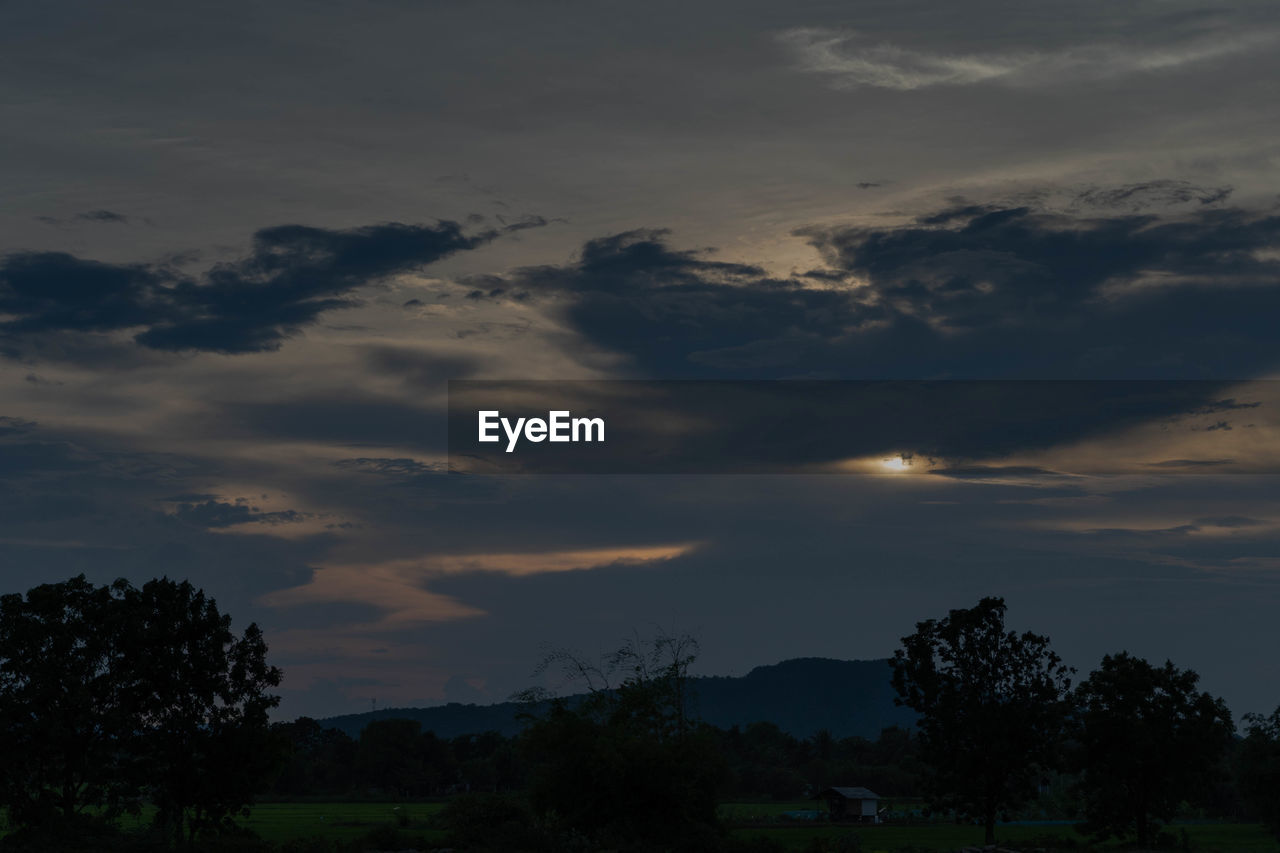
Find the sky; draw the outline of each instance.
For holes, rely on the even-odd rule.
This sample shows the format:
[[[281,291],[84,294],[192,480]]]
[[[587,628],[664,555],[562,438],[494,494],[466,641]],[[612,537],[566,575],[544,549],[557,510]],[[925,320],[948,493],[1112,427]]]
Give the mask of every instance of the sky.
[[[1220,3],[988,2],[462,2],[52,3],[0,5],[0,585],[5,593],[83,573],[94,580],[190,577],[242,625],[258,621],[284,674],[282,718],[455,701],[496,702],[529,685],[546,648],[605,651],[637,631],[686,630],[701,638],[700,672],[731,675],[794,656],[885,658],[918,621],[1001,594],[1011,626],[1043,632],[1081,676],[1118,650],[1194,668],[1237,715],[1279,706],[1280,398],[1265,380],[1280,377],[1280,16],[1272,2]],[[851,446],[849,475],[488,475],[450,472],[445,435],[447,381],[462,379],[545,380],[1196,380],[1196,396],[1138,418],[1102,411],[1089,428],[1010,434],[929,456],[926,435],[943,420],[925,413],[888,444]],[[991,403],[982,415],[998,427],[1009,412]]]

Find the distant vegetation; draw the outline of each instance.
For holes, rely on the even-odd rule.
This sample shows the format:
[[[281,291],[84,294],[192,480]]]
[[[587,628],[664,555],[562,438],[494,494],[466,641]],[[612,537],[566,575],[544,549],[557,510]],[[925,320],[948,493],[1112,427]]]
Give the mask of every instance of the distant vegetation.
[[[307,717],[274,725],[273,730],[288,743],[287,757],[268,794],[277,799],[353,798],[430,799],[468,792],[511,792],[525,789],[531,770],[525,737],[505,737],[495,732],[442,739],[411,720],[375,720],[356,739]],[[912,796],[920,790],[922,766],[917,755],[917,742],[911,730],[897,727],[885,728],[878,738],[836,738],[823,731],[808,738],[796,738],[769,721],[726,730],[703,725],[726,768],[718,790],[722,799],[794,801],[838,779],[855,780],[885,796]]]
[[[1240,737],[1222,700],[1198,690],[1196,673],[1118,652],[1080,680],[1053,653],[1048,637],[1006,629],[1004,601],[994,598],[919,623],[890,663],[804,660],[756,670],[744,679],[694,679],[697,641],[687,636],[636,638],[596,659],[561,650],[542,662],[571,676],[580,691],[565,699],[531,691],[521,699],[520,731],[440,735],[413,719],[372,719],[355,736],[308,718],[267,725],[280,673],[266,663],[266,645],[254,625],[237,635],[213,601],[189,585],[161,578],[138,589],[124,582],[98,588],[80,578],[0,598],[0,787],[9,825],[0,848],[31,851],[184,850],[303,853],[444,847],[468,851],[743,853],[953,849],[985,838],[1024,848],[1077,848],[1128,841],[1145,849],[1274,850],[1280,829],[1280,716],[1248,717]],[[873,737],[837,734],[824,727],[798,735],[771,721],[714,725],[706,718],[735,694],[796,722],[827,719],[842,700],[864,726],[889,689],[916,725],[883,725]],[[830,785],[861,785],[879,793],[883,825],[854,827],[823,820],[815,793]],[[855,681],[791,689],[798,675]],[[787,717],[787,703],[804,705],[814,693],[831,698]],[[880,687],[859,686],[877,670]],[[253,805],[264,798],[294,805]]]
[[[825,730],[836,738],[851,737],[875,738],[884,727],[913,725],[917,716],[910,708],[895,705],[888,660],[837,660],[821,658],[798,658],[755,668],[743,676],[691,676],[692,709],[701,720],[723,729],[766,721],[801,739]],[[523,718],[530,711],[527,703],[510,701],[486,705],[453,703],[427,708],[390,708],[320,719],[320,723],[357,738],[364,727],[375,720],[410,719],[443,738],[491,732],[513,737],[525,728]],[[582,700],[586,693],[563,697],[569,705]]]

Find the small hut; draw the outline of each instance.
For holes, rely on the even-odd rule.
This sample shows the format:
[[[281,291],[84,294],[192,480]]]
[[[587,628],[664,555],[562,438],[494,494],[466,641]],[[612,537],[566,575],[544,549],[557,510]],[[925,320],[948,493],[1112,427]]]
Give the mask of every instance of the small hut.
[[[879,823],[878,795],[864,787],[850,787],[838,786],[827,788],[820,792],[818,797],[825,800],[828,806],[831,821],[839,821],[869,823]]]

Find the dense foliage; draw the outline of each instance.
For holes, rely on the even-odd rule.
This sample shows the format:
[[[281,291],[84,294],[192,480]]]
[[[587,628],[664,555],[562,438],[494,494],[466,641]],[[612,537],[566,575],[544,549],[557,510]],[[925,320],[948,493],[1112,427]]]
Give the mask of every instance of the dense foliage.
[[[269,793],[280,799],[322,798],[397,799],[437,798],[472,792],[509,793],[527,789],[535,755],[525,744],[527,736],[506,737],[494,732],[440,739],[419,729],[416,721],[374,721],[365,730],[396,722],[402,738],[399,753],[379,748],[381,736],[352,738],[337,728],[325,728],[314,719],[304,717],[272,727],[287,749],[285,761]],[[791,736],[769,721],[723,730],[699,725],[725,769],[719,789],[722,798],[738,801],[770,800],[796,801],[835,781],[860,783],[885,796],[912,796],[920,790],[921,767],[912,731],[889,727],[875,740],[858,737],[837,739],[824,732],[804,739]],[[394,776],[398,784],[386,784]]]
[[[1069,671],[1049,647],[1048,638],[1028,632],[1020,634],[1004,629],[1005,604],[1000,598],[984,598],[975,608],[952,610],[946,618],[921,622],[895,655],[893,681],[903,703],[920,713],[919,736],[922,757],[930,771],[927,777],[928,793],[936,804],[982,820],[988,843],[993,843],[995,824],[1002,810],[1017,808],[1037,795],[1039,779],[1056,763],[1061,731],[1068,712]]]
[[[1237,765],[1237,776],[1241,790],[1251,813],[1256,816],[1280,839],[1280,707],[1267,716],[1246,715],[1247,735],[1240,747]]]
[[[158,835],[165,846],[186,843],[200,834],[229,828],[231,817],[249,805],[272,771],[275,740],[269,734],[268,713],[278,700],[266,691],[280,683],[280,671],[266,664],[266,644],[254,624],[237,637],[213,600],[185,582],[157,578],[138,589],[123,581],[97,588],[82,576],[0,598],[0,750],[6,758],[0,772],[0,794],[10,822],[30,836],[108,821],[120,812],[137,812],[144,800],[154,805]]]
[[[1159,667],[1124,653],[1105,656],[1100,666],[1077,689],[1078,748],[1076,754],[1089,831],[1101,838],[1134,836],[1141,847],[1152,841],[1158,822],[1170,820],[1190,792],[1208,790],[1210,779],[1232,741],[1233,727],[1230,712],[1222,701],[1195,689],[1199,677],[1191,670],[1179,670],[1170,661]]]
[[[129,639],[117,626],[131,588],[121,582],[108,587],[95,587],[82,576],[62,583],[37,586],[25,596],[14,594],[0,597],[0,753],[5,756],[0,778],[0,795],[11,822],[21,826],[75,821],[91,807],[98,807],[110,816],[135,806],[138,792],[115,761],[120,745],[133,733],[128,686],[132,680]]]
[[[632,640],[604,657],[598,666],[568,651],[555,653],[543,665],[559,664],[568,678],[586,685],[588,697],[572,707],[567,703],[554,700],[547,711],[532,716],[521,742],[529,766],[528,791],[537,814],[554,818],[606,846],[658,844],[666,848],[716,836],[719,831],[717,808],[724,765],[710,732],[691,718],[688,671],[698,651],[691,638],[660,636],[650,641]]]

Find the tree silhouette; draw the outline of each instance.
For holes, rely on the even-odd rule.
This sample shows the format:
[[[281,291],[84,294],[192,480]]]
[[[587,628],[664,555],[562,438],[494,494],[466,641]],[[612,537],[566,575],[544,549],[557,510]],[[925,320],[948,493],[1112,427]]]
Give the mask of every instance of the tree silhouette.
[[[1179,804],[1205,783],[1230,743],[1234,732],[1230,713],[1222,701],[1196,689],[1198,675],[1190,670],[1178,670],[1170,661],[1158,668],[1142,659],[1124,653],[1105,657],[1098,668],[1077,689],[1079,732],[1078,764],[1083,773],[1080,786],[1085,799],[1086,829],[1103,838],[1135,833],[1140,847],[1152,841],[1158,822],[1171,820]]]
[[[718,794],[726,766],[714,734],[693,719],[688,672],[697,654],[697,643],[692,637],[660,635],[650,640],[631,639],[596,664],[566,650],[551,654],[543,667],[559,664],[572,681],[587,684],[589,695],[573,708],[560,699],[552,702],[547,712],[531,721],[521,738],[522,754],[529,764],[531,802],[541,815],[561,820],[568,829],[586,834],[605,846],[649,844],[664,850],[678,841],[714,849],[719,840]],[[546,698],[535,692],[525,698]]]
[[[427,771],[424,765],[422,743],[424,736],[419,722],[406,719],[371,720],[360,733],[356,762],[356,771],[364,782],[396,801],[424,792]]]
[[[0,752],[4,757],[0,777],[0,796],[10,822],[19,826],[50,825],[55,819],[65,824],[78,822],[88,809],[105,810],[107,818],[136,804],[136,797],[119,775],[115,760],[121,740],[130,732],[131,719],[124,707],[123,680],[125,645],[119,613],[127,584],[96,588],[82,575],[64,582],[33,587],[26,595],[12,594],[0,597]]]
[[[266,664],[266,645],[256,624],[237,637],[214,601],[188,583],[154,579],[138,590],[123,580],[97,588],[81,575],[66,582],[35,587],[26,594],[0,598],[0,745],[5,756],[1,793],[12,824],[31,830],[62,832],[89,813],[108,818],[125,809],[135,809],[144,797],[157,805],[157,822],[170,844],[189,842],[202,830],[219,828],[250,803],[276,758],[266,714],[279,700],[266,691],[280,683],[280,671]]]
[[[270,732],[268,713],[280,700],[266,691],[280,683],[281,671],[266,664],[266,644],[258,627],[251,623],[239,638],[231,630],[231,616],[220,613],[215,602],[189,583],[160,578],[127,595],[130,687],[137,698],[133,709],[139,726],[131,752],[139,781],[157,807],[157,824],[176,840],[193,839],[200,830],[218,828],[246,808],[280,756]]]
[[[1269,828],[1276,837],[1280,839],[1280,707],[1266,717],[1255,714],[1246,715],[1247,734],[1241,745],[1238,767],[1240,785],[1254,814]]]
[[[920,756],[930,771],[926,780],[934,807],[952,808],[983,821],[987,844],[995,841],[995,823],[1002,810],[1015,808],[1036,795],[1036,782],[1044,768],[1055,764],[1066,713],[1070,671],[1050,649],[1048,637],[1004,630],[1005,605],[1002,598],[983,598],[975,608],[951,610],[946,618],[919,622],[915,633],[902,639],[903,647],[894,653],[892,681],[901,703],[919,712]]]

